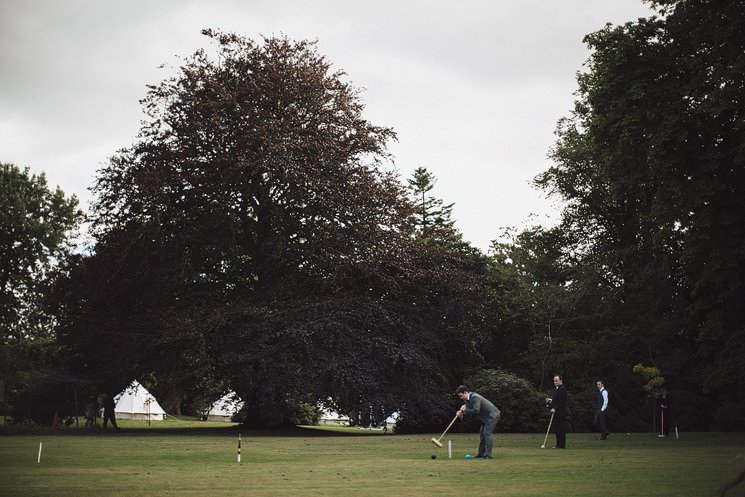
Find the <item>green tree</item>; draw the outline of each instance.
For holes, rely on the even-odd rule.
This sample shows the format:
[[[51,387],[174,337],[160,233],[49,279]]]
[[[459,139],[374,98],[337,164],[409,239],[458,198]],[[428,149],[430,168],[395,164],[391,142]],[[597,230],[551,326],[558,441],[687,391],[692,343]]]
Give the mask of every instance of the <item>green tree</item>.
[[[408,181],[411,202],[415,206],[413,215],[416,238],[420,243],[429,245],[428,250],[441,250],[444,257],[455,257],[460,259],[460,264],[467,270],[483,271],[485,264],[485,259],[480,250],[474,247],[464,239],[462,234],[456,227],[452,215],[453,203],[445,204],[443,200],[432,193],[437,181],[436,177],[424,167],[418,167]]]
[[[62,257],[70,247],[69,240],[74,230],[80,222],[82,214],[77,208],[78,202],[74,196],[67,198],[61,189],[49,190],[44,173],[33,176],[28,168],[22,170],[11,164],[2,163],[0,169],[0,326],[3,331],[3,343],[47,336],[49,323],[39,316],[41,309],[37,304],[46,278],[56,259]]]
[[[28,168],[21,169],[14,165],[2,163],[0,167],[0,331],[0,399],[6,410],[17,394],[36,381],[40,367],[49,364],[54,350],[54,320],[45,305],[44,299],[56,262],[70,250],[72,236],[82,217],[75,196],[67,197],[60,188],[50,190],[44,174],[33,175]]]
[[[548,386],[554,372],[577,373],[571,359],[587,337],[585,328],[588,317],[581,314],[579,300],[585,296],[585,291],[577,280],[578,272],[575,262],[565,252],[565,240],[561,230],[535,227],[514,235],[510,241],[493,243],[487,271],[487,280],[492,293],[500,320],[500,327],[491,346],[493,350],[490,356],[496,360],[490,367],[504,367],[508,364],[515,371],[534,382],[540,390]]]
[[[426,238],[432,237],[436,232],[441,231],[449,232],[454,230],[454,223],[452,216],[453,203],[447,204],[441,199],[431,194],[437,180],[433,174],[423,167],[419,167],[414,172],[408,183],[412,193],[412,200],[416,207],[415,214],[416,226],[421,237]]]
[[[745,372],[741,358],[745,352],[745,311],[741,304],[745,296],[745,253],[736,241],[745,235],[745,178],[743,137],[745,133],[745,41],[742,36],[745,25],[745,3],[741,0],[730,0],[722,2],[704,1],[698,2],[666,1],[654,2],[666,15],[666,26],[673,55],[684,76],[680,92],[684,107],[684,132],[667,153],[667,163],[684,195],[677,218],[684,238],[681,262],[684,278],[681,292],[685,299],[685,336],[695,340],[695,352],[686,368],[691,368],[692,384],[707,394],[706,403],[717,405],[716,409],[701,409],[702,418],[716,428],[725,429],[745,423],[745,396],[737,381]],[[669,366],[662,364],[667,379],[671,381]]]
[[[660,369],[653,367],[644,367],[641,363],[636,365],[632,369],[633,373],[641,376],[644,382],[643,389],[646,393],[654,395],[659,394],[665,382],[665,378],[661,374]]]
[[[743,405],[745,398],[731,395],[744,371],[739,357],[745,352],[743,299],[745,255],[732,240],[742,237],[745,178],[742,167],[743,101],[745,94],[743,31],[745,24],[742,1],[652,2],[665,16],[609,27],[585,37],[593,52],[586,71],[578,76],[579,90],[574,112],[559,124],[557,144],[552,155],[557,164],[536,179],[538,184],[566,201],[561,228],[569,239],[566,250],[576,254],[610,304],[602,332],[611,359],[626,371],[641,360],[665,370],[670,387],[692,407],[711,403],[719,409],[689,409],[686,422],[706,427],[724,423],[725,413],[741,411],[730,404]]]

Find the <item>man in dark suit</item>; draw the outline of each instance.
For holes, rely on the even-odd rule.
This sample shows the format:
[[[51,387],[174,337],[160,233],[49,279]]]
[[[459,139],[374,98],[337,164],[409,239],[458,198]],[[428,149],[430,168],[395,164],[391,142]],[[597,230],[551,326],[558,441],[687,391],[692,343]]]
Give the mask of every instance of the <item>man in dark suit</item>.
[[[113,396],[107,393],[103,405],[104,409],[103,422],[103,428],[107,430],[108,421],[111,421],[112,426],[118,431],[120,430],[116,422],[115,413],[115,402]]]
[[[556,448],[564,449],[566,445],[566,431],[567,405],[567,392],[563,382],[563,377],[559,374],[555,374],[553,380],[555,389],[551,398],[551,412],[555,416],[553,421],[556,439]]]
[[[459,398],[465,402],[457,412],[457,415],[462,418],[464,414],[477,414],[482,424],[480,431],[480,443],[477,458],[486,459],[492,459],[493,433],[494,429],[501,416],[499,409],[491,402],[482,396],[474,392],[470,392],[466,386],[462,385],[457,388],[456,392]]]

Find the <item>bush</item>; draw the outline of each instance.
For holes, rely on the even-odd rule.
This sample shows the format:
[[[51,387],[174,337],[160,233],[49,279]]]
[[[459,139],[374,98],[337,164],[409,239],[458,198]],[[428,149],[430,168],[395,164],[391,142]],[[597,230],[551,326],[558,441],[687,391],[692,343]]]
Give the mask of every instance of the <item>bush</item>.
[[[548,411],[545,406],[545,396],[536,390],[528,381],[513,374],[500,370],[487,369],[478,371],[467,378],[466,385],[473,391],[478,393],[493,402],[501,410],[501,417],[495,431],[504,432],[539,432],[545,430],[548,420]],[[467,429],[481,424],[476,420],[467,420]]]
[[[433,433],[442,431],[452,419],[458,407],[457,399],[453,393],[445,394],[435,397],[423,397],[415,398],[416,394],[412,395],[413,400],[401,408],[395,428],[396,434],[415,433]],[[456,423],[450,431],[458,431],[460,423]]]
[[[493,402],[501,410],[501,418],[495,430],[500,432],[536,432],[545,431],[549,417],[548,411],[545,407],[545,395],[535,390],[528,381],[513,374],[500,370],[485,369],[477,371],[467,378],[465,384],[473,391],[478,393]],[[452,392],[435,397],[421,398],[402,408],[396,426],[396,433],[418,433],[425,432],[436,433],[444,430],[461,404],[454,392],[455,385]],[[450,432],[471,432],[480,430],[480,422],[476,416],[466,416],[462,422],[457,422],[451,427]]]
[[[310,403],[304,402],[296,405],[290,419],[291,424],[298,425],[318,425],[322,414],[321,409]]]

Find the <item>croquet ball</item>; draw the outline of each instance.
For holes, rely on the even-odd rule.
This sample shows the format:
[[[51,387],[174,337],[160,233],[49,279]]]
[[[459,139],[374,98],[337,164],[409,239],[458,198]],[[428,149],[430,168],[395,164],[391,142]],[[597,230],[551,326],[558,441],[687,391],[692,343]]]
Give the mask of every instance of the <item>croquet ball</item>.
[[[465,457],[466,459],[470,459],[472,456],[470,454],[466,454]]]
[[[437,455],[436,457],[436,454],[432,454],[431,457],[432,459],[436,459]]]

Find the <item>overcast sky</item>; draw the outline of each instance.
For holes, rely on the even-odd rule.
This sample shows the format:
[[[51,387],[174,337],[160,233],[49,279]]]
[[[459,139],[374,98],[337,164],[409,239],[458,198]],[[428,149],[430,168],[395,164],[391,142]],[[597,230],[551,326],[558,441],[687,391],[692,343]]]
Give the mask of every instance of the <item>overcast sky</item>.
[[[217,28],[257,38],[280,33],[295,39],[317,39],[319,50],[358,87],[364,87],[365,116],[375,124],[391,127],[398,133],[398,142],[391,145],[396,167],[405,180],[419,165],[427,168],[439,179],[434,194],[455,205],[454,216],[465,237],[484,251],[505,227],[552,223],[559,207],[530,185],[531,179],[551,165],[547,155],[555,139],[553,134],[557,121],[571,111],[577,76],[589,54],[582,37],[607,23],[620,24],[652,14],[640,0],[409,0],[362,2],[335,0],[210,1],[0,0],[0,161],[30,167],[34,173],[45,172],[51,185],[78,196],[86,208],[96,170],[118,149],[132,144],[143,117],[139,101],[145,94],[145,85],[156,83],[172,75],[180,59],[209,44],[200,29]]]

